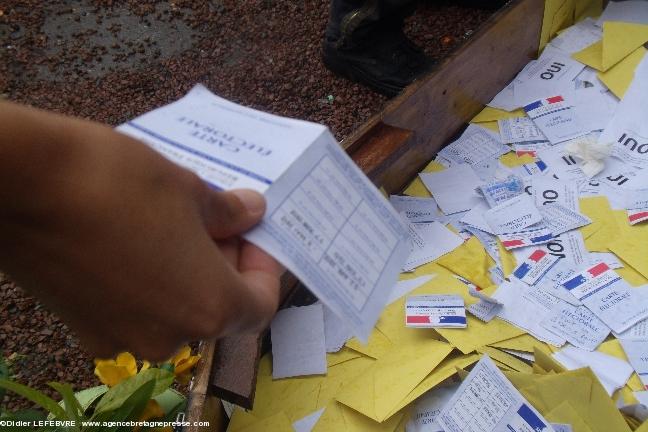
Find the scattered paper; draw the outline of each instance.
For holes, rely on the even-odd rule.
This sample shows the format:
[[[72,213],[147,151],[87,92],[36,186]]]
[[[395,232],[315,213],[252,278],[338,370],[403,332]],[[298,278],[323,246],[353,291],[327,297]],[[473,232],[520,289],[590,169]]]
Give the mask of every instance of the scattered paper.
[[[533,408],[506,378],[489,357],[485,354],[462,383],[459,388],[437,417],[437,421],[442,427],[445,432],[464,432],[468,431],[491,432],[509,431],[532,432],[553,432],[554,430],[538,411]]]
[[[555,236],[582,227],[591,223],[591,219],[585,216],[557,203],[540,206],[540,213],[542,216],[544,222]]]
[[[412,240],[411,253],[404,266],[404,270],[410,270],[434,260],[450,252],[463,244],[463,239],[438,222],[430,223],[409,224],[410,235]]]
[[[648,24],[648,4],[642,0],[627,0],[617,2],[613,1],[609,2],[603,13],[597,21],[597,25],[601,26],[608,21],[618,21],[643,24]]]
[[[556,334],[564,338],[573,345],[584,350],[593,351],[606,339],[610,332],[610,328],[600,320],[588,309],[584,306],[575,306],[564,302],[558,304],[548,316],[542,321],[541,325]]]
[[[621,340],[620,342],[628,358],[630,363],[639,377],[646,390],[648,390],[648,339],[643,340]]]
[[[497,234],[514,233],[522,231],[529,226],[539,223],[543,218],[534,203],[533,199],[529,196],[525,194],[521,194],[507,201],[505,201],[490,209],[484,213],[484,218],[491,228],[493,233]]]
[[[531,141],[533,142],[542,141],[546,141],[546,138],[529,117],[519,117],[497,120],[501,138],[503,143],[518,143]]]
[[[324,412],[325,408],[323,408],[299,420],[295,421],[292,425],[295,431],[296,432],[311,432],[320,418]]]
[[[479,190],[490,207],[494,207],[523,193],[525,189],[525,185],[522,179],[516,176],[512,175],[503,180],[495,180],[486,184],[479,186]]]
[[[327,370],[323,309],[321,303],[309,306],[288,308],[278,311],[271,324],[271,333],[273,360],[272,374],[275,379],[306,375],[325,374]]]
[[[338,352],[344,345],[347,341],[353,337],[353,333],[346,323],[338,318],[331,310],[322,304],[323,312],[326,352],[331,353]]]
[[[474,165],[498,157],[510,150],[504,145],[487,130],[475,125],[469,125],[466,130],[459,139],[449,144],[439,151],[440,156],[456,164],[467,164]]]
[[[437,221],[440,222],[444,222],[445,218],[438,208],[436,201],[432,198],[427,198],[404,196],[392,195],[390,198],[390,202],[398,213],[404,213],[408,221],[412,223],[429,222]]]
[[[553,233],[548,228],[542,227],[543,228],[531,229],[519,233],[503,234],[497,236],[506,250],[542,244],[551,242],[554,238]]]
[[[406,425],[406,432],[444,432],[440,425],[435,421],[442,409],[452,397],[459,387],[459,383],[448,386],[441,386],[436,388],[421,396],[415,405],[414,410],[409,421]]]
[[[541,249],[536,249],[513,271],[513,276],[529,285],[535,285],[537,281],[543,277],[557,263],[560,258]]]
[[[420,173],[419,176],[428,190],[433,195],[444,214],[451,214],[469,210],[480,202],[480,198],[474,190],[482,183],[471,167],[465,164],[450,167],[440,172],[430,173]]]
[[[578,116],[574,107],[570,105],[562,96],[558,95],[535,101],[524,106],[525,111],[552,144],[556,144],[562,142],[584,135],[589,132],[583,126]]]
[[[465,328],[467,324],[465,312],[464,299],[458,295],[422,295],[420,296],[411,296],[407,298],[405,306],[405,323],[407,327],[424,328]]]

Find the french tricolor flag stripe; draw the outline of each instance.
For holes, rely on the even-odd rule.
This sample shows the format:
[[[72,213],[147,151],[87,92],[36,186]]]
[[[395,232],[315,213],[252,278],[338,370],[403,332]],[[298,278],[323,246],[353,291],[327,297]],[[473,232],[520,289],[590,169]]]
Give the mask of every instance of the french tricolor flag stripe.
[[[629,218],[628,218],[630,222],[633,222],[644,219],[644,218],[648,218],[648,211],[644,212],[642,212],[630,215],[629,214]]]
[[[406,321],[409,324],[429,324],[430,322],[429,316],[407,316]]]
[[[524,245],[525,243],[521,240],[510,240],[506,241],[502,241],[502,245],[506,248],[507,248]]]
[[[562,96],[556,96],[548,98],[547,97],[547,102],[550,104],[561,102],[565,101],[564,100]]]
[[[530,255],[528,259],[535,262],[539,262],[543,257],[547,255],[547,254],[545,251],[541,250],[536,250]]]
[[[600,263],[594,266],[589,269],[588,270],[588,274],[589,273],[594,277],[598,276],[603,273],[609,269],[608,265],[604,263]]]

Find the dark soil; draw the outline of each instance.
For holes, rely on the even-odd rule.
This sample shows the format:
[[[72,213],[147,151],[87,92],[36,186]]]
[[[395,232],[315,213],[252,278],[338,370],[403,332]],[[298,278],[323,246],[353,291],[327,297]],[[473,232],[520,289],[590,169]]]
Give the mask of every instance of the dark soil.
[[[137,0],[0,0],[0,94],[11,100],[115,125],[180,97],[196,83],[203,83],[214,92],[233,101],[278,114],[324,123],[331,128],[338,139],[342,139],[382,108],[387,99],[359,85],[334,76],[320,62],[320,46],[328,15],[329,0],[294,1],[282,0],[177,0],[173,1]],[[47,381],[65,381],[79,389],[99,384],[93,375],[92,356],[82,350],[76,339],[58,319],[0,274],[0,354],[13,358],[13,370],[18,381],[45,390]],[[407,21],[406,31],[432,58],[441,59],[468,37],[492,12],[456,6],[449,2],[429,2],[422,3],[415,15]],[[5,396],[5,406],[11,409],[30,405],[26,401]]]

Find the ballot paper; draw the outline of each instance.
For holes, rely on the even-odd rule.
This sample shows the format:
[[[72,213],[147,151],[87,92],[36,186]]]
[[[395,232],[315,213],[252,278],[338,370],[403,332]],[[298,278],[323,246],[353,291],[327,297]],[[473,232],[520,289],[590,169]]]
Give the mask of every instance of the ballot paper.
[[[612,155],[631,165],[642,168],[648,168],[648,124],[645,120],[645,113],[648,109],[648,61],[645,56],[636,69],[634,79],[617,108],[614,116],[599,138],[600,143],[613,143]]]
[[[585,66],[585,65],[573,59],[569,55],[550,47],[546,47],[541,56],[531,67],[526,68],[515,78],[514,93],[514,100],[518,106],[525,106],[540,99],[542,99],[571,90],[573,87],[573,80],[578,76]],[[542,127],[539,128],[550,141],[554,142]]]
[[[532,176],[541,175],[546,173],[548,168],[545,162],[539,160],[532,163],[526,164],[519,166],[513,168],[513,172],[517,175],[523,177],[523,178]]]
[[[411,414],[411,418],[406,425],[405,432],[444,432],[440,425],[435,421],[442,409],[452,397],[459,387],[459,384],[452,384],[454,385],[436,387],[424,395],[417,401]]]
[[[326,352],[329,353],[338,352],[344,345],[347,341],[353,337],[353,331],[347,326],[345,322],[339,319],[329,308],[322,304],[323,312]]]
[[[524,110],[551,143],[556,144],[587,134],[590,131],[585,129],[579,118],[575,108],[560,95],[556,95],[543,99],[536,100],[524,106]]]
[[[598,41],[602,38],[602,29],[596,25],[595,21],[590,18],[587,18],[566,29],[552,40],[549,43],[550,46],[570,55],[580,51]]]
[[[648,390],[648,339],[642,340],[621,340],[620,342],[628,358],[630,363],[639,377],[646,390]]]
[[[467,325],[464,302],[463,298],[458,295],[422,295],[418,296],[411,296],[406,299],[405,308],[405,323],[407,327],[422,328],[465,328]]]
[[[587,179],[575,157],[568,155],[565,150],[565,143],[563,143],[548,149],[541,150],[537,152],[537,156],[546,164],[552,174],[554,174],[559,180],[564,182],[583,181]]]
[[[527,432],[553,432],[554,430],[536,409],[521,395],[487,355],[484,355],[481,360],[477,363],[439,415],[437,421],[445,432],[502,432],[506,431]]]
[[[553,354],[554,358],[569,370],[579,369],[585,367],[590,367],[610,396],[618,389],[623,387],[632,374],[633,370],[631,366],[623,360],[601,352],[583,350],[569,345],[561,350]]]
[[[456,165],[439,172],[429,173],[420,173],[419,177],[436,200],[438,205],[446,215],[457,213],[469,210],[480,202],[480,198],[475,191],[475,190],[482,182],[469,164]]]
[[[536,284],[537,281],[549,272],[554,265],[561,259],[558,256],[550,254],[546,251],[541,249],[536,249],[513,271],[513,276],[531,286]]]
[[[511,175],[502,180],[496,180],[479,186],[479,190],[490,207],[494,207],[523,193],[525,186],[522,179],[514,175]]]
[[[323,309],[321,303],[309,306],[288,308],[278,311],[271,324],[271,333],[273,360],[272,373],[274,379],[317,374],[326,374],[327,368]]]
[[[600,320],[588,309],[584,306],[575,306],[564,302],[557,305],[552,311],[541,323],[541,325],[556,334],[564,338],[573,345],[584,350],[593,351],[606,339],[610,332],[610,328]]]
[[[608,267],[612,269],[617,269],[625,267],[623,264],[615,254],[610,252],[589,252],[590,262],[601,262],[605,263]]]
[[[592,221],[588,217],[583,215],[557,203],[541,206],[539,210],[544,222],[555,236],[584,226],[590,224]]]
[[[202,86],[196,86],[185,97],[167,106],[154,110],[118,127],[119,131],[140,139],[172,161],[195,172],[213,188],[223,190],[249,188],[264,193],[267,203],[266,215],[259,225],[243,236],[277,259],[293,273],[324,303],[351,327],[356,335],[366,340],[381,311],[409,251],[409,235],[399,215],[345,153],[325,126],[281,117],[243,107],[215,96]]]
[[[628,283],[604,263],[597,263],[582,271],[562,284],[569,291],[615,332],[623,332],[638,322],[648,318],[648,303],[639,301],[639,296]]]
[[[513,143],[512,147],[518,157],[520,157],[524,155],[528,155],[533,157],[537,157],[538,150],[546,149],[553,145],[548,141],[531,141],[529,142]]]
[[[555,346],[561,346],[565,343],[566,339],[546,329],[539,324],[551,314],[554,308],[562,302],[555,297],[538,288],[533,288],[515,279],[500,285],[492,297],[504,305],[496,316],[526,331],[538,339]]]
[[[390,198],[390,202],[398,213],[404,213],[407,218],[408,222],[414,223],[425,222],[431,222],[436,221],[441,222],[445,222],[445,217],[438,208],[436,201],[432,198],[427,198],[404,196],[392,195]]]
[[[543,227],[539,228],[535,228],[516,233],[499,234],[498,237],[506,250],[542,244],[550,242],[555,238],[552,233],[547,227]]]
[[[578,211],[579,188],[577,183],[564,181],[549,177],[533,177],[531,184],[531,188],[537,208],[541,208],[546,205],[557,203],[573,211]]]
[[[513,143],[546,141],[546,138],[529,117],[517,117],[515,118],[502,119],[498,120],[498,125],[502,142],[505,143]]]
[[[450,252],[463,244],[463,239],[438,222],[425,223],[409,224],[409,230],[411,238],[411,252],[404,266],[403,270],[411,270],[417,267],[432,261]]]
[[[490,226],[484,218],[484,212],[488,210],[488,206],[484,203],[480,202],[480,203],[464,214],[460,222],[469,226],[485,232],[493,234]]]
[[[455,164],[466,164],[475,165],[490,159],[496,158],[509,151],[508,147],[493,136],[492,132],[479,126],[471,124],[462,135],[459,139],[449,144],[439,151],[439,155]]]
[[[542,221],[543,218],[531,197],[526,194],[522,194],[503,202],[488,210],[484,214],[484,218],[491,228],[492,232],[496,234],[515,233],[522,231],[529,227]]]

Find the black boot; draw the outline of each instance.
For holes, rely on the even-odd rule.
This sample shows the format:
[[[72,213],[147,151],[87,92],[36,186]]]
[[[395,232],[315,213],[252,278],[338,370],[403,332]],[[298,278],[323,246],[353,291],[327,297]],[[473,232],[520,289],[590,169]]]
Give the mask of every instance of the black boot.
[[[424,53],[403,34],[403,20],[414,10],[415,2],[411,0],[333,0],[323,48],[323,60],[326,67],[337,74],[366,85],[379,92],[391,97],[399,93],[414,80],[429,70],[433,63]]]

